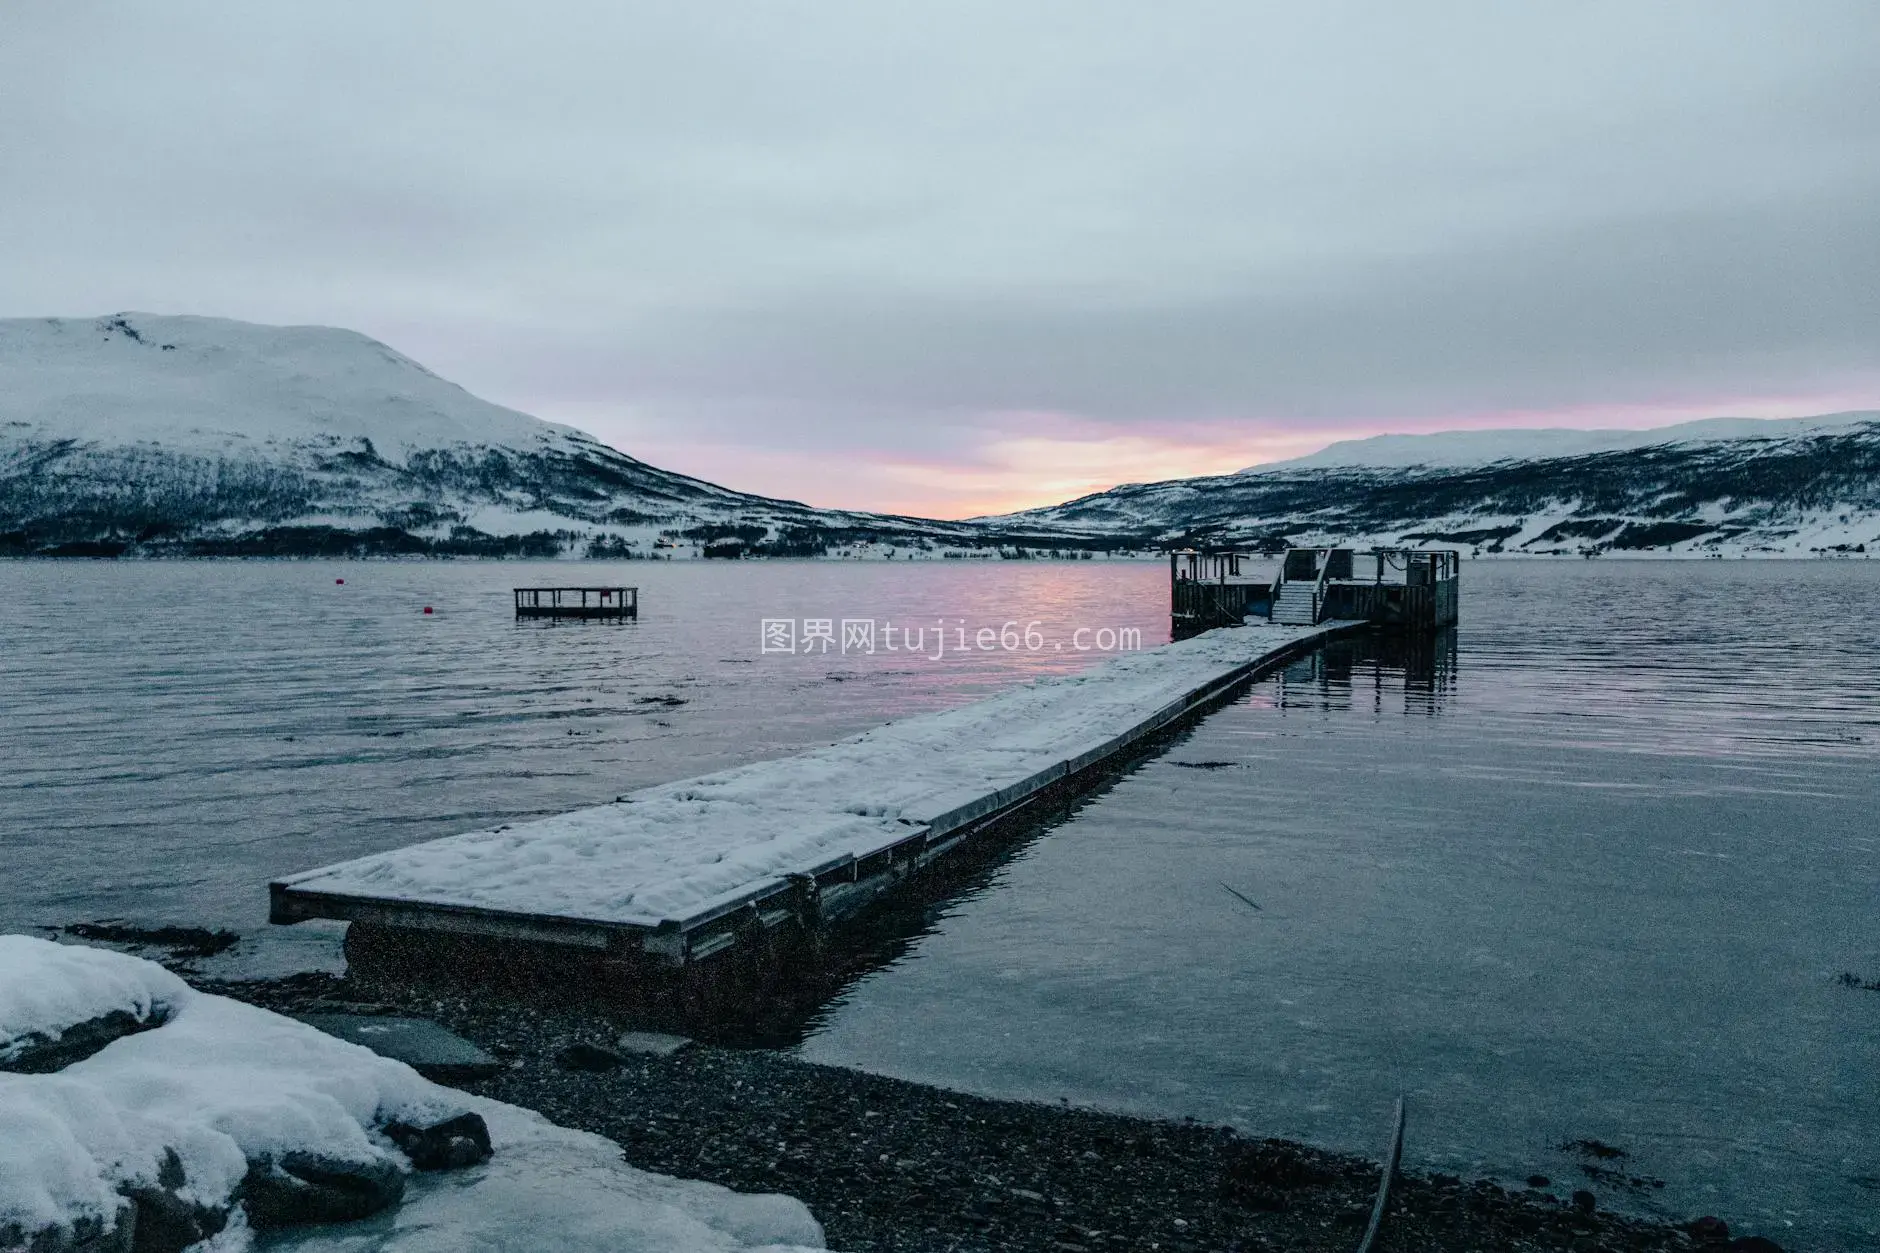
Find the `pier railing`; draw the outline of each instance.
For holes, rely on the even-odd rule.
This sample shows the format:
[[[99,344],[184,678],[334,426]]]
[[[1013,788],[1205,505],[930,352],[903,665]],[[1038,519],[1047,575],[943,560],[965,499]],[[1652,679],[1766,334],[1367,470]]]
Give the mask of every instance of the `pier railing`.
[[[1264,615],[1279,623],[1309,625],[1334,619],[1362,621],[1415,630],[1430,630],[1452,625],[1458,620],[1460,554],[1454,550],[1297,548],[1286,551],[1277,576],[1269,584],[1250,573],[1255,554],[1229,551],[1182,551],[1170,554],[1172,632],[1177,638],[1220,626],[1239,625],[1246,617]]]
[[[1267,614],[1273,583],[1253,573],[1254,556],[1246,553],[1185,550],[1170,553],[1172,635],[1177,639],[1219,626],[1239,626],[1247,616]]]
[[[1358,558],[1344,577],[1334,577],[1326,585],[1322,611],[1325,618],[1349,618],[1417,630],[1431,630],[1455,624],[1458,620],[1460,554],[1453,550],[1378,549],[1360,553],[1347,553],[1347,559]]]

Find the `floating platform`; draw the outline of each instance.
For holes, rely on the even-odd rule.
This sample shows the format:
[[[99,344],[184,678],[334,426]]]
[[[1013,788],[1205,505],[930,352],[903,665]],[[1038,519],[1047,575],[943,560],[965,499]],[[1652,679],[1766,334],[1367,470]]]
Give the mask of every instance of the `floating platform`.
[[[637,619],[637,587],[549,587],[549,588],[513,588],[516,618],[585,619]]]
[[[999,817],[1123,752],[1145,737],[1220,700],[1251,678],[1363,623],[1335,622],[1295,627],[1260,625],[1218,630],[1156,649],[1126,653],[1079,674],[1045,679],[965,707],[901,720],[806,753],[634,791],[611,804],[423,843],[289,876],[271,884],[271,921],[284,924],[325,917],[395,929],[556,945],[681,968],[736,945],[740,936],[792,924],[811,929],[851,913],[917,869],[947,854]]]

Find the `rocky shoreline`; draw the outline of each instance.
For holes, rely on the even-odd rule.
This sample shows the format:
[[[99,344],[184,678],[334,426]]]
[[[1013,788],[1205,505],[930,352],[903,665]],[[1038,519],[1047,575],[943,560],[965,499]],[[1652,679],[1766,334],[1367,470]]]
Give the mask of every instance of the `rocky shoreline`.
[[[505,1061],[505,1069],[467,1090],[536,1110],[564,1126],[595,1132],[619,1143],[632,1166],[751,1191],[784,1191],[805,1201],[825,1226],[831,1247],[855,1253],[955,1250],[1206,1250],[1354,1250],[1368,1219],[1378,1180],[1377,1163],[1279,1140],[1248,1138],[1229,1129],[982,1098],[797,1060],[780,1052],[695,1044],[663,1056],[614,1047],[626,1023],[601,1010],[562,1005],[500,1003],[454,991],[361,982],[330,975],[301,975],[278,981],[208,984],[206,989],[288,1014],[335,1011],[412,1014],[435,1019]],[[1747,1253],[1780,1248],[1759,1237],[1733,1238],[1715,1218],[1681,1227],[1605,1212],[1593,1192],[1541,1186],[1510,1192],[1491,1182],[1409,1172],[1395,1182],[1379,1248],[1491,1253],[1732,1249]]]

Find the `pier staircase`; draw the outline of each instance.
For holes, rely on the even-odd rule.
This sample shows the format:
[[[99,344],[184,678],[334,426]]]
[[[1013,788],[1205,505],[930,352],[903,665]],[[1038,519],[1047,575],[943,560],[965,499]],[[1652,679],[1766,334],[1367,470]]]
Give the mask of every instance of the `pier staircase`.
[[[1289,580],[1281,583],[1272,603],[1271,622],[1283,625],[1314,625],[1318,623],[1320,607],[1319,589],[1315,581]]]
[[[1288,548],[1276,579],[1267,584],[1263,571],[1243,570],[1242,560],[1258,561],[1269,553],[1185,549],[1170,553],[1171,638],[1181,639],[1220,626],[1236,626],[1250,616],[1265,616],[1275,625],[1299,628],[1335,621],[1364,622],[1400,630],[1431,633],[1458,621],[1460,555],[1456,550],[1379,548],[1365,550]]]

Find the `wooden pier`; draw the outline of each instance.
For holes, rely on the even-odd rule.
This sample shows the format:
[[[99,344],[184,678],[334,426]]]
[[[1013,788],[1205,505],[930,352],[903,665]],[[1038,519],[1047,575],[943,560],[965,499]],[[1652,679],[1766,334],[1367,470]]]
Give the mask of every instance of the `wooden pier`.
[[[638,619],[637,587],[539,587],[514,589],[515,617],[520,618],[579,619]]]
[[[1170,554],[1172,634],[1177,638],[1223,625],[1236,625],[1250,617],[1264,617],[1277,625],[1312,625],[1327,621],[1360,621],[1392,629],[1430,632],[1458,621],[1460,554],[1454,550],[1296,548],[1287,550],[1274,577],[1260,575],[1256,554],[1231,551],[1187,551]]]
[[[970,706],[903,720],[804,754],[632,792],[611,805],[411,846],[287,877],[271,884],[271,922],[289,924],[316,918],[352,920],[355,936],[457,937],[577,950],[631,965],[680,970],[773,932],[816,933],[827,922],[843,918],[1050,790],[1060,791],[1155,733],[1226,699],[1253,678],[1363,624],[1323,623],[1305,627],[1249,626],[1121,656],[1086,672],[1038,681]]]

